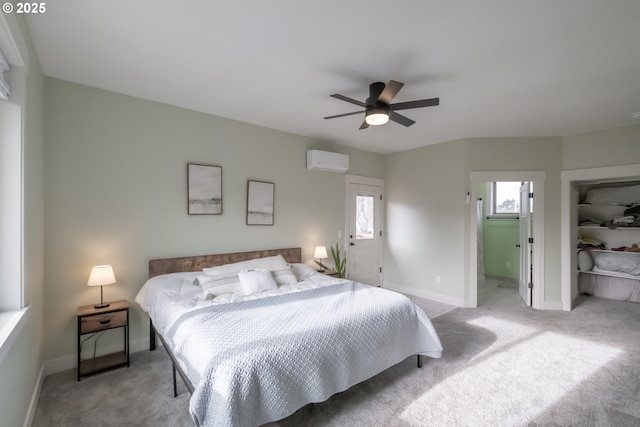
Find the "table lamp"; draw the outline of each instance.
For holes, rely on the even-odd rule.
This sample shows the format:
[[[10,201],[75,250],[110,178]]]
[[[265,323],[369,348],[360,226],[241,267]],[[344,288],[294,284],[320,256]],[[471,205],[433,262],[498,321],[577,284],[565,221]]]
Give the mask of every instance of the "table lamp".
[[[116,283],[116,279],[111,265],[97,265],[92,268],[87,284],[89,286],[100,286],[101,294],[101,303],[93,306],[96,308],[104,308],[109,306],[109,303],[104,303],[103,296],[103,286],[112,284]]]
[[[325,246],[316,246],[315,250],[314,251],[314,258],[316,258],[315,262],[322,268],[317,271],[322,272],[324,272],[326,268],[322,262],[321,260],[323,259],[327,259],[328,258],[327,251]]]

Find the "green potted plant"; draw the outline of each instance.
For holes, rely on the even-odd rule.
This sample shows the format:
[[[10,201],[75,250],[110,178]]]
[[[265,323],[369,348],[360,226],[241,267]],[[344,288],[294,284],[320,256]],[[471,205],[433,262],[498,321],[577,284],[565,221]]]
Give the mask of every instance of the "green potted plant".
[[[343,251],[339,248],[339,244],[337,242],[335,246],[336,247],[330,246],[331,256],[333,260],[334,264],[333,270],[336,271],[338,278],[345,278],[346,268],[346,257],[347,256],[343,257]],[[330,268],[328,267],[320,261],[314,260],[315,263],[323,269],[326,270]]]

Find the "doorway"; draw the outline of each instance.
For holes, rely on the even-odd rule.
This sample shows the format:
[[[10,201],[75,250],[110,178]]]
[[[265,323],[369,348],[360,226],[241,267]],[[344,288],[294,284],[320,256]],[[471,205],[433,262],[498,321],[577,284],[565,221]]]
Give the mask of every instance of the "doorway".
[[[478,199],[478,234],[478,283],[479,291],[478,304],[484,305],[495,300],[519,295],[525,305],[531,306],[531,293],[532,251],[533,243],[531,242],[533,226],[533,190],[530,182],[510,181],[496,181],[484,183],[478,183],[477,190],[482,197]]]
[[[536,215],[535,225],[528,229],[531,234],[531,240],[527,237],[525,247],[520,249],[529,252],[530,259],[525,262],[536,267],[527,272],[529,280],[525,281],[525,288],[519,290],[523,298],[527,297],[528,301],[533,308],[542,308],[544,300],[544,184],[546,177],[546,172],[540,171],[487,171],[487,172],[470,172],[471,191],[468,199],[470,208],[469,239],[469,272],[468,285],[465,291],[465,307],[478,307],[478,230],[477,207],[470,201],[478,198],[478,187],[480,183],[485,183],[502,181],[519,182],[530,182],[535,190]],[[533,224],[533,219],[530,215],[530,223]]]
[[[382,216],[383,190],[383,180],[351,175],[345,175],[346,187],[346,212],[345,216],[347,272],[347,276],[352,280],[376,286],[381,286],[383,282],[382,277],[382,261],[383,235],[382,228],[383,220]]]

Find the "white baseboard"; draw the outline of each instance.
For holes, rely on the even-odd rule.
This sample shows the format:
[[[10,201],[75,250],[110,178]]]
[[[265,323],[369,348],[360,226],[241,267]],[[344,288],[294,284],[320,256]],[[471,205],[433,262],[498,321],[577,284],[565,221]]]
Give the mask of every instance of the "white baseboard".
[[[385,282],[383,286],[384,288],[411,295],[458,307],[464,307],[464,300],[462,299],[449,296],[418,288],[403,286],[395,283]]]
[[[31,427],[34,419],[36,410],[45,376],[44,373],[44,364],[42,364],[37,377],[35,385],[29,405],[23,427]]]
[[[560,301],[545,301],[542,308],[544,310],[565,310],[565,308],[562,302]]]
[[[77,354],[76,353],[45,361],[44,366],[44,375],[45,377],[49,375],[71,369],[75,369],[77,366]],[[133,353],[149,349],[149,339],[147,338],[130,341],[130,353]],[[96,354],[97,356],[123,351],[122,345],[104,348],[100,352]],[[159,340],[156,341],[158,347],[162,347],[162,342]]]

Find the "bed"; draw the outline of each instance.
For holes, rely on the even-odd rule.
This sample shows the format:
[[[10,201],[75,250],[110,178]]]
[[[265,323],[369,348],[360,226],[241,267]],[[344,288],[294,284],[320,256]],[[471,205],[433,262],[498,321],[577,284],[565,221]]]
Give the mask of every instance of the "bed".
[[[334,394],[345,390],[414,355],[421,367],[421,356],[440,357],[443,350],[436,332],[425,313],[407,297],[392,291],[322,274],[301,263],[301,248],[282,249],[154,260],[149,262],[149,278],[135,299],[150,318],[150,347],[155,349],[155,335],[160,338],[173,363],[175,388],[176,370],[191,393],[189,410],[196,426],[255,426],[285,418],[308,403],[322,402]]]

